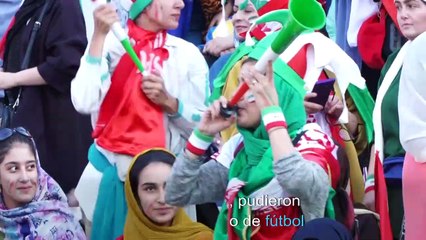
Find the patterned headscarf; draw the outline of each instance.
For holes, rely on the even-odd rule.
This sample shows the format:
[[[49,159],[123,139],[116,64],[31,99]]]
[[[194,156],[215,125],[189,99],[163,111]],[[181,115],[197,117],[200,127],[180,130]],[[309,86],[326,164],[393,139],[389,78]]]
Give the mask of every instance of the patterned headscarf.
[[[86,238],[85,234],[79,223],[75,218],[67,202],[66,195],[55,180],[51,177],[41,168],[38,154],[36,153],[38,177],[38,184],[36,193],[34,199],[23,207],[7,209],[2,197],[0,199],[0,239],[10,240],[15,239],[76,239],[81,240]]]

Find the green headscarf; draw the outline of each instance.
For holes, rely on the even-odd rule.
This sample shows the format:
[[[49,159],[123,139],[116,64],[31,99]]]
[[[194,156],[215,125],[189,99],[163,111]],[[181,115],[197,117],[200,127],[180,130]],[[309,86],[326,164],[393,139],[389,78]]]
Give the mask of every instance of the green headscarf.
[[[238,198],[247,198],[252,193],[269,183],[274,176],[273,169],[273,157],[268,135],[262,122],[255,130],[250,130],[238,127],[239,132],[241,133],[244,139],[244,146],[231,164],[229,172],[229,179],[237,178],[246,184],[238,193],[233,205],[232,217],[236,218],[240,221],[234,230],[241,239],[250,239],[251,232],[251,228],[243,226],[243,219],[248,218],[251,214],[250,206],[238,207]],[[303,80],[286,64],[278,59],[274,64],[274,79],[279,99],[279,105],[282,109],[288,125],[288,131],[291,138],[294,138],[299,130],[303,127],[306,121],[306,115],[303,104],[303,95],[298,88],[303,85]],[[214,239],[228,239],[227,231],[228,221],[227,217],[228,213],[228,209],[225,202],[223,205],[215,227]],[[260,41],[248,56],[258,60],[266,49],[270,45],[276,34],[272,34]]]
[[[129,11],[129,18],[133,20],[135,20],[150,3],[151,5],[152,0],[131,0],[134,2],[131,7]]]
[[[242,10],[246,10],[244,9],[247,8],[249,1],[253,4],[256,10],[258,10],[262,7],[268,3],[268,1],[264,0],[245,0],[244,2],[240,4],[239,8]]]

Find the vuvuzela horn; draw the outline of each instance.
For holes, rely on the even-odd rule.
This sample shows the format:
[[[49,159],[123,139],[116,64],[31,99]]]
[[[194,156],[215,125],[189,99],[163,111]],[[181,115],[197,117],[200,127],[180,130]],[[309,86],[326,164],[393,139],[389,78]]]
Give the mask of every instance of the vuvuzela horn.
[[[263,73],[266,71],[266,68],[269,61],[274,62],[278,57],[301,33],[308,31],[313,31],[318,30],[324,27],[326,20],[326,15],[320,3],[315,0],[291,0],[289,4],[289,10],[279,10],[271,12],[263,16],[264,17],[275,15],[288,11],[288,18],[281,22],[283,27],[275,38],[270,46],[255,65],[255,69]],[[229,102],[227,109],[233,109],[234,107],[249,88],[245,82],[238,89]],[[229,117],[231,113],[224,109],[223,114]]]

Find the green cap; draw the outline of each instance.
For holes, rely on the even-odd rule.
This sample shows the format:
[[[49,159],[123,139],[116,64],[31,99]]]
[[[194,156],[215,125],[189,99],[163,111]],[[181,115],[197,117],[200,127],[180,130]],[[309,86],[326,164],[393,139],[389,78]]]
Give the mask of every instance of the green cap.
[[[150,3],[151,5],[152,0],[135,0],[137,1],[131,0],[134,1],[134,2],[131,7],[129,11],[129,18],[133,20],[135,20]]]

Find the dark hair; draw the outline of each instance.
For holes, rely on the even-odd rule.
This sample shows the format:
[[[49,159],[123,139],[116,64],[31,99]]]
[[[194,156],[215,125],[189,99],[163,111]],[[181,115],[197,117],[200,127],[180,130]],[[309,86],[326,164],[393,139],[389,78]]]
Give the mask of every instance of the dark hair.
[[[5,157],[14,146],[14,144],[19,143],[21,143],[26,144],[34,155],[36,158],[36,150],[32,139],[17,132],[13,132],[12,135],[4,140],[0,141],[0,163],[2,163],[3,162]]]
[[[133,194],[139,203],[138,189],[139,179],[139,175],[141,171],[151,163],[159,162],[167,164],[172,166],[175,160],[175,156],[172,154],[166,151],[158,149],[154,149],[146,152],[138,156],[134,163],[129,172],[129,177],[131,189]]]

